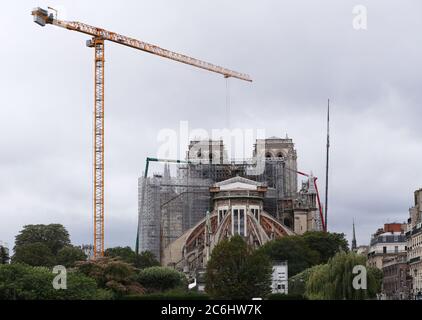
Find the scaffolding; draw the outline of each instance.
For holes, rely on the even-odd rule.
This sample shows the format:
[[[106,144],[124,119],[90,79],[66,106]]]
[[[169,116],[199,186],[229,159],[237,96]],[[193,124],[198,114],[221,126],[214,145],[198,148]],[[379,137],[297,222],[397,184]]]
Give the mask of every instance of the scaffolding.
[[[255,155],[252,159],[232,160],[228,161],[221,141],[206,141],[208,149],[205,153],[201,148],[194,148],[193,142],[189,147],[186,160],[175,160],[151,158],[147,158],[144,175],[139,179],[138,208],[139,217],[137,251],[141,252],[147,250],[151,251],[160,261],[162,250],[205,217],[207,211],[213,211],[209,188],[215,183],[239,176],[264,184],[268,189],[263,200],[264,210],[288,227],[293,228],[294,224],[294,211],[298,206],[312,210],[316,210],[315,195],[307,192],[311,184],[307,184],[307,190],[298,190],[295,151],[292,157],[280,156],[259,158]],[[149,161],[164,162],[164,169],[148,178]],[[170,165],[175,165],[176,175],[171,177]],[[257,166],[262,160],[263,170],[254,170]],[[322,225],[318,220],[318,214],[315,213],[315,225]],[[198,157],[192,156],[192,149]]]
[[[209,187],[213,184],[237,176],[241,176],[259,182],[264,183],[269,187],[264,203],[264,210],[277,218],[281,218],[280,200],[295,196],[288,191],[286,176],[291,173],[284,171],[284,160],[280,160],[266,161],[264,173],[257,175],[250,175],[246,169],[252,165],[252,161],[233,161],[224,164],[200,163],[191,162],[184,164],[177,163],[177,176],[171,177],[168,163],[165,164],[163,172],[156,173],[151,177],[142,176],[138,181],[139,223],[139,252],[147,250],[152,252],[160,260],[162,250],[169,244],[195,225],[204,218],[207,211],[212,211]]]

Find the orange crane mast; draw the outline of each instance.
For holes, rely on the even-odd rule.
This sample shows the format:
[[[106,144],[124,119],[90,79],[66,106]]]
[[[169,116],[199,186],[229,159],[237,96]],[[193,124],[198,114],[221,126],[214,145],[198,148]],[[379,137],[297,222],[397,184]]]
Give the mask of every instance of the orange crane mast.
[[[93,183],[94,251],[94,258],[104,256],[104,60],[104,44],[106,40],[166,58],[220,74],[227,78],[231,77],[246,81],[252,82],[252,79],[246,74],[234,71],[197,59],[178,53],[132,38],[83,23],[72,21],[64,21],[60,20],[47,10],[37,7],[31,13],[34,18],[34,22],[41,26],[48,24],[83,33],[92,36],[92,39],[87,41],[87,46],[95,49],[94,50],[95,78],[94,83],[94,126],[93,130],[94,138],[94,144],[93,149],[94,155],[93,172],[94,170]]]

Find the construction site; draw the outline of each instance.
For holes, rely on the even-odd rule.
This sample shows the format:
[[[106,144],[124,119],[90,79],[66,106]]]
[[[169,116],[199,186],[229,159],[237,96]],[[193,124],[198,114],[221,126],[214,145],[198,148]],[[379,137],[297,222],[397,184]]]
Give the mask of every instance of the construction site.
[[[169,159],[147,158],[144,171],[138,182],[138,224],[135,251],[139,253],[146,251],[152,252],[162,265],[174,267],[187,273],[193,273],[205,266],[213,247],[221,240],[239,233],[251,246],[259,246],[270,240],[288,235],[299,234],[314,230],[326,231],[326,207],[324,217],[316,180],[312,173],[298,171],[296,150],[292,139],[287,136],[283,138],[274,137],[258,139],[252,147],[252,157],[248,159],[230,159],[223,140],[191,140],[184,159]],[[58,19],[56,10],[52,8],[45,9],[35,8],[32,12],[35,23],[41,26],[51,25],[92,36],[85,44],[94,51],[93,165],[93,236],[92,257],[96,258],[104,256],[104,201],[104,95],[105,43],[109,41],[224,76],[227,88],[229,78],[252,82],[252,78],[248,75],[222,67],[178,53],[132,38],[76,21],[66,21]],[[149,173],[149,162],[164,162],[164,169],[160,172]],[[299,176],[304,178],[299,189],[298,184]],[[328,169],[328,143],[327,139],[327,173]]]
[[[302,234],[307,231],[324,231],[322,211],[315,177],[301,172],[297,170],[297,156],[292,139],[272,137],[267,139],[259,139],[253,147],[253,155],[252,159],[236,160],[228,159],[223,140],[207,140],[191,141],[185,159],[179,160],[147,158],[146,168],[143,176],[139,178],[138,199],[139,207],[138,242],[136,251],[141,252],[147,250],[153,252],[163,265],[172,266],[185,271],[196,271],[197,267],[189,268],[184,258],[183,250],[187,249],[189,243],[178,239],[197,228],[200,235],[207,234],[203,229],[208,218],[210,223],[216,225],[209,232],[212,239],[216,234],[216,229],[226,215],[239,207],[255,221],[261,221],[258,217],[259,213],[264,213],[275,220],[275,225],[270,224],[264,227],[262,234],[253,235],[247,232],[240,233],[246,238],[250,236],[250,244],[262,245],[262,239],[273,239],[277,237],[276,228],[283,229],[279,236],[290,234]],[[148,175],[149,161],[164,162],[164,170]],[[228,200],[222,205],[214,205],[216,198],[215,192],[221,185],[225,185],[225,194],[219,194],[219,199]],[[181,250],[180,254],[170,254],[179,257],[177,262],[164,254],[174,245]],[[194,251],[203,251],[207,245],[205,239],[195,239]],[[175,177],[171,175],[170,166],[177,166]],[[300,188],[298,189],[298,176],[304,177]],[[233,218],[229,218],[228,224],[234,228]],[[202,260],[206,257],[195,258]],[[247,225],[245,220],[242,225]]]

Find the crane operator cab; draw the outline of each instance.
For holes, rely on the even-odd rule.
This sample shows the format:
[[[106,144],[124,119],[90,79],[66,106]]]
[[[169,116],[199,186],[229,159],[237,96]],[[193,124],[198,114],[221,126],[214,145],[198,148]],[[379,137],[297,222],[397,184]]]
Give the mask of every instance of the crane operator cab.
[[[48,23],[52,23],[54,18],[54,15],[46,10],[39,7],[38,7],[34,9],[33,10],[31,13],[34,17],[34,22],[41,26],[45,26]]]

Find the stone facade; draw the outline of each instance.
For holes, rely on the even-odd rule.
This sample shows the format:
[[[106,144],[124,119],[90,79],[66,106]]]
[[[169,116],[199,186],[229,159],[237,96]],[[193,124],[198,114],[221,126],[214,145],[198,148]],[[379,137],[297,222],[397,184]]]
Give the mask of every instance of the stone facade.
[[[412,288],[412,293],[413,297],[422,296],[422,188],[414,192],[414,206],[409,209],[409,215],[407,233],[406,233],[408,244],[408,252],[407,257],[409,265],[409,272],[413,279]]]
[[[406,224],[394,223],[390,223],[388,224],[384,224],[384,227],[377,230],[372,236],[368,253],[368,257],[367,264],[370,266],[375,267],[382,270],[383,264],[384,259],[396,256],[400,254],[406,253],[407,249],[407,244],[405,232]]]
[[[383,265],[382,269],[383,273],[383,285],[382,291],[385,298],[389,300],[405,300],[409,299],[411,295],[412,279],[409,273],[409,267],[407,263],[407,258],[406,253],[402,253],[395,256],[388,257],[383,260]]]

